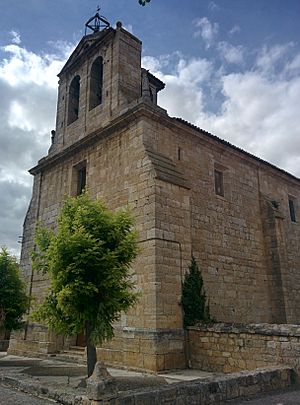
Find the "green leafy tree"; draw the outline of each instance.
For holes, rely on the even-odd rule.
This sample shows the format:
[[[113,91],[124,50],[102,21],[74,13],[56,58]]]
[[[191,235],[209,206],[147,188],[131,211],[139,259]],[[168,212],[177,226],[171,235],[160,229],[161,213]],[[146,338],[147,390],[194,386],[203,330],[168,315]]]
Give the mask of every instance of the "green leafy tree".
[[[143,6],[147,5],[145,4],[148,3],[152,0],[139,0],[139,4]]]
[[[184,314],[184,328],[195,325],[198,321],[209,322],[213,321],[209,313],[209,306],[206,302],[206,295],[203,286],[203,279],[198,267],[197,263],[194,257],[192,257],[191,265],[189,266],[189,270],[186,274],[184,280],[182,290],[182,296],[181,303],[183,308]]]
[[[132,230],[133,224],[133,218],[126,212],[113,213],[97,200],[92,200],[86,192],[76,198],[68,197],[63,206],[58,221],[58,228],[56,233],[45,228],[39,227],[36,235],[37,250],[33,253],[33,264],[35,269],[49,274],[51,282],[49,292],[44,302],[37,310],[35,314],[35,319],[47,324],[51,330],[63,335],[70,336],[80,333],[85,329],[87,348],[87,361],[88,377],[92,374],[97,359],[96,350],[96,345],[111,339],[114,335],[113,323],[119,318],[122,311],[126,311],[135,304],[137,298],[130,270],[130,265],[138,253],[136,232]]]
[[[25,283],[21,280],[20,275],[19,265],[15,257],[10,255],[5,248],[1,248],[0,253],[0,331],[10,331],[20,329],[23,325],[22,318],[28,308],[29,302],[28,296],[26,294],[26,290]]]

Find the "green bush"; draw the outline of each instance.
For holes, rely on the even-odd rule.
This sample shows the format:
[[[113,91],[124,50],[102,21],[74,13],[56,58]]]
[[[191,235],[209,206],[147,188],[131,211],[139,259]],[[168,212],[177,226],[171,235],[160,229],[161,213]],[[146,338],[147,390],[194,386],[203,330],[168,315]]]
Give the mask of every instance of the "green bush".
[[[214,321],[210,316],[209,306],[206,302],[206,296],[203,285],[203,279],[198,267],[197,263],[194,257],[192,257],[191,265],[189,266],[189,270],[186,274],[184,280],[182,288],[182,296],[181,303],[183,308],[184,314],[184,328],[195,325],[198,322],[204,322],[208,323]]]
[[[5,248],[1,248],[0,253],[0,331],[10,331],[19,329],[23,326],[22,317],[28,308],[29,302],[28,296],[26,294],[26,288],[24,282],[21,280],[19,270],[19,264],[14,256],[10,256],[8,252]]]

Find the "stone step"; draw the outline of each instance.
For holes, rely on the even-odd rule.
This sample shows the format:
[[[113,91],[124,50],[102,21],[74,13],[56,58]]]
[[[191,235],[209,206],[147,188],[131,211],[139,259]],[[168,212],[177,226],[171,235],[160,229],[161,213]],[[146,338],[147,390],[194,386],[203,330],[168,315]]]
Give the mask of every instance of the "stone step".
[[[85,364],[86,361],[84,357],[82,356],[83,357],[68,355],[66,353],[66,355],[62,353],[63,354],[58,354],[55,356],[56,360],[73,363],[81,364]]]
[[[76,357],[80,357],[80,358],[84,356],[85,354],[85,352],[80,352],[73,350],[64,350],[59,353],[60,354],[67,355]]]
[[[55,357],[57,360],[69,362],[74,363],[83,364],[86,362],[85,349],[86,348],[80,348],[80,350],[77,350],[77,347],[72,346],[69,350],[65,350],[60,352],[55,355]]]
[[[86,348],[85,346],[70,346],[68,351],[73,351],[82,352],[84,353]]]

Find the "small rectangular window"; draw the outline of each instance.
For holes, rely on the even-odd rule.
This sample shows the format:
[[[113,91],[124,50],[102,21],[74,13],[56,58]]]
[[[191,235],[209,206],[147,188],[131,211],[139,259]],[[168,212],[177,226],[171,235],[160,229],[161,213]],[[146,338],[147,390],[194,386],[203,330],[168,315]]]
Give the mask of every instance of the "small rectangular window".
[[[178,160],[181,160],[181,149],[182,148],[178,147],[177,152],[177,156]]]
[[[295,200],[293,198],[289,197],[289,206],[290,218],[292,222],[296,222],[295,205]]]
[[[77,172],[77,195],[79,195],[83,193],[85,189],[86,185],[86,166],[79,168]]]
[[[223,172],[219,171],[220,170],[216,170],[214,171],[215,185],[215,193],[220,196],[223,196],[224,198],[224,189],[223,176]]]

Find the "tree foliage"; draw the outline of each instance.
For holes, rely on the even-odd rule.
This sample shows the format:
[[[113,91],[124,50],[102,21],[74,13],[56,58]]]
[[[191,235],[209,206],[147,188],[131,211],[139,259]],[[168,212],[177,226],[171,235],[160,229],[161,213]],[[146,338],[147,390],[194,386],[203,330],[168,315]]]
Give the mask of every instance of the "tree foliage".
[[[209,306],[206,302],[206,295],[203,286],[203,279],[198,267],[197,263],[194,257],[192,257],[191,265],[189,266],[189,270],[186,274],[184,280],[182,290],[182,297],[181,301],[184,313],[184,328],[195,325],[198,321],[207,322],[211,322],[212,318],[210,316],[209,310]]]
[[[22,318],[28,308],[29,300],[26,291],[25,283],[21,280],[20,275],[19,264],[14,256],[10,256],[8,252],[5,248],[1,248],[0,253],[0,331],[4,330],[9,331],[19,329],[23,326]]]
[[[85,330],[89,355],[89,346],[95,354],[95,345],[111,339],[114,335],[113,324],[120,316],[121,312],[129,309],[135,303],[137,299],[130,271],[130,265],[136,256],[138,251],[136,233],[132,230],[133,220],[127,212],[112,213],[98,201],[92,199],[85,193],[76,198],[72,197],[67,198],[63,206],[58,221],[58,228],[56,233],[42,227],[38,228],[36,235],[36,244],[38,248],[33,254],[33,264],[35,269],[49,274],[51,282],[49,292],[44,302],[36,311],[35,318],[47,324],[51,330],[63,335],[72,336]],[[95,365],[90,363],[88,367],[90,374]],[[96,359],[87,361],[95,363]]]
[[[147,5],[145,4],[148,3],[152,0],[139,0],[139,4],[142,6],[143,6]]]

